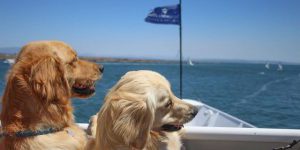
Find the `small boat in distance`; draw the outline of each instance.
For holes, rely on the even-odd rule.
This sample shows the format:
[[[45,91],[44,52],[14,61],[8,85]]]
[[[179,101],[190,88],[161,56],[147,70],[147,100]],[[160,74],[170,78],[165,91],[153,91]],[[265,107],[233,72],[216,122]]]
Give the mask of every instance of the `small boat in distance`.
[[[11,64],[15,63],[15,59],[7,59],[2,62],[5,63]]]
[[[278,71],[283,71],[283,68],[282,64],[278,64],[277,72]]]
[[[194,64],[190,58],[188,62],[188,63],[190,66],[194,66]]]
[[[265,66],[266,69],[270,69],[270,64],[268,63],[266,63]]]

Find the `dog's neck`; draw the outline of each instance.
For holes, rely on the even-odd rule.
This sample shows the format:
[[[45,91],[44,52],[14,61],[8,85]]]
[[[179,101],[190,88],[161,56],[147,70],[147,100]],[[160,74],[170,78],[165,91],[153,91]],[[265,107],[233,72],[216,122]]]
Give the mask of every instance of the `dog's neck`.
[[[71,102],[70,100],[64,101],[64,104],[60,103],[60,100],[54,100],[50,103],[46,104],[42,103],[42,101],[33,95],[29,88],[16,84],[13,87],[8,84],[12,83],[7,83],[8,86],[6,88],[2,100],[2,105],[1,120],[3,129],[8,133],[12,133],[24,130],[37,130],[51,127],[52,128],[62,128],[67,126],[74,122],[72,111]]]

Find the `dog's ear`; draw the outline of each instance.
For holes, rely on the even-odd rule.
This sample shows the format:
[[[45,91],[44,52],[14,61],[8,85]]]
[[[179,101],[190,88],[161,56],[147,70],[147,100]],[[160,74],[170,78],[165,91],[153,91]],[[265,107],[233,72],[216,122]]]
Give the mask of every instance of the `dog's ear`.
[[[133,148],[139,149],[143,149],[146,145],[147,142],[150,137],[150,132],[153,124],[154,118],[154,104],[152,104],[153,101],[147,99],[146,101],[138,100],[132,100],[120,99],[122,100],[114,101],[113,107],[114,107],[121,112],[117,112],[117,118],[113,124],[113,130],[116,135],[122,138],[126,145]]]
[[[38,61],[32,65],[30,70],[29,81],[31,85],[33,90],[33,94],[47,102],[58,100],[62,101],[68,99],[70,92],[68,88],[68,83],[65,77],[64,73],[64,69],[59,59],[51,56],[45,56],[43,57],[38,59]]]

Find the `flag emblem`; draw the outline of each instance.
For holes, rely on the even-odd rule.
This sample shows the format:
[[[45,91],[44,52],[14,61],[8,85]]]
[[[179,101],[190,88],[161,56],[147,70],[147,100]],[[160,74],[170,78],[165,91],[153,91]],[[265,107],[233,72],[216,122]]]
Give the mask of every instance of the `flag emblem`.
[[[167,6],[157,7],[152,10],[151,11],[145,19],[146,22],[158,24],[172,24],[179,25],[180,23],[181,16],[180,15],[180,5],[174,5],[170,6]]]

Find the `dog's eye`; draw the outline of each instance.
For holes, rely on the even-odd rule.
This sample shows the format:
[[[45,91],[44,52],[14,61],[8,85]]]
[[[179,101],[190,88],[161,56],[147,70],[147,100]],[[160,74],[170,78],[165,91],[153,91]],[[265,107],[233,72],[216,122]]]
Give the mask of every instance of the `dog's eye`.
[[[78,60],[76,56],[70,63],[69,61],[69,65],[74,65],[74,63]]]
[[[168,108],[173,105],[172,101],[170,99],[167,104],[166,103],[165,107]]]
[[[72,61],[72,63],[76,62],[78,59],[76,56]]]

